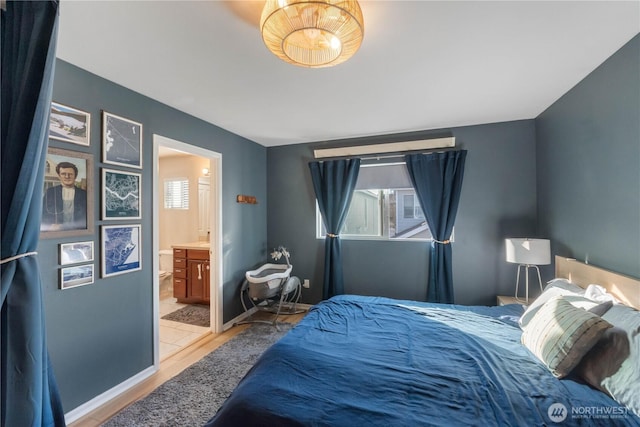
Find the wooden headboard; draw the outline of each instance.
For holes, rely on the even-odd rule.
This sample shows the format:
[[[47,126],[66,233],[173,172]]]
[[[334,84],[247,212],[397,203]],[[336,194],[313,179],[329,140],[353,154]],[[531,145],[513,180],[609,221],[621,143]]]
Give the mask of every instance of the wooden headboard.
[[[640,310],[640,279],[638,279],[623,275],[598,267],[575,260],[576,259],[555,256],[555,276],[565,278],[582,287],[586,287],[590,284],[597,284],[604,287],[610,293],[625,304]]]

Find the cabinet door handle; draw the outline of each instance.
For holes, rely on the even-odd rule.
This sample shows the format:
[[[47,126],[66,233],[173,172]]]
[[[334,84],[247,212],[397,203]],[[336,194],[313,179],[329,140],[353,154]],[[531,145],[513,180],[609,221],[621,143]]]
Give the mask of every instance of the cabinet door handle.
[[[197,264],[198,270],[198,280],[202,280],[202,264],[198,263],[200,264]]]
[[[208,264],[206,267],[206,270],[210,270],[210,266]]]

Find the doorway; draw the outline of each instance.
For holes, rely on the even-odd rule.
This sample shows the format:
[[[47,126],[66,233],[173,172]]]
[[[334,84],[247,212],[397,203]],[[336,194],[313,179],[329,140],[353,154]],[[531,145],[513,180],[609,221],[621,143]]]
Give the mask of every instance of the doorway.
[[[210,303],[208,332],[218,333],[222,331],[222,284],[221,187],[222,183],[221,154],[213,151],[154,134],[153,139],[153,250],[154,257],[153,270],[154,283],[153,292],[154,327],[154,366],[158,368],[161,360],[160,325],[161,310],[166,310],[166,299],[160,300],[160,296],[167,297],[160,274],[160,251],[167,252],[170,247],[167,239],[162,238],[161,210],[166,206],[160,206],[160,201],[166,199],[165,179],[161,176],[160,165],[166,162],[161,160],[163,153],[182,156],[187,161],[197,161],[208,167],[206,172],[203,167],[198,169],[197,176],[192,179],[198,204],[193,203],[197,226],[193,233],[183,233],[186,239],[210,244],[203,246],[209,248],[209,274],[208,292]],[[172,182],[167,188],[181,188]],[[175,236],[172,242],[178,244],[187,242],[176,242]],[[165,193],[160,197],[161,190]]]

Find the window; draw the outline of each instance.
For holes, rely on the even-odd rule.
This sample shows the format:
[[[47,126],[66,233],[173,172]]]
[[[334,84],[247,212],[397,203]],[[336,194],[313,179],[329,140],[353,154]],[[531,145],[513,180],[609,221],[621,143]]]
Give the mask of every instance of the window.
[[[406,194],[403,197],[404,208],[403,211],[404,213],[403,218],[406,219],[413,219],[415,216],[415,199],[414,195]]]
[[[340,233],[341,238],[352,239],[401,240],[431,240],[432,236],[410,180],[404,163],[361,165],[358,180],[344,226]],[[322,238],[327,234],[318,207],[316,213],[316,232],[318,238]]]
[[[424,219],[424,215],[421,208],[415,192],[412,194],[403,194],[403,219]]]
[[[354,194],[344,226],[342,231],[346,234],[364,236],[378,236],[382,233],[380,205],[383,199],[378,191],[374,190],[358,190]]]
[[[189,181],[185,178],[173,178],[164,180],[164,209],[189,209]]]

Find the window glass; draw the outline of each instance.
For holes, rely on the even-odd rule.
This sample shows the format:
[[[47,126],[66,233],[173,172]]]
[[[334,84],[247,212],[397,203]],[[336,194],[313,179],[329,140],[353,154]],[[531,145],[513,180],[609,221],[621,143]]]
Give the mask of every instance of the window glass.
[[[382,199],[381,193],[376,190],[357,190],[354,193],[346,220],[342,232],[344,234],[362,236],[380,236],[382,231],[381,228],[381,211],[380,207]]]
[[[341,238],[350,239],[404,240],[432,240],[432,236],[419,203],[418,199],[412,186],[404,163],[361,165],[359,176],[344,226],[340,233]],[[324,238],[326,231],[318,207],[316,213],[316,232],[318,238]]]
[[[404,219],[412,219],[415,217],[415,213],[414,196],[410,194],[404,194],[403,197],[403,201],[404,205],[403,209],[404,215],[403,214]]]

